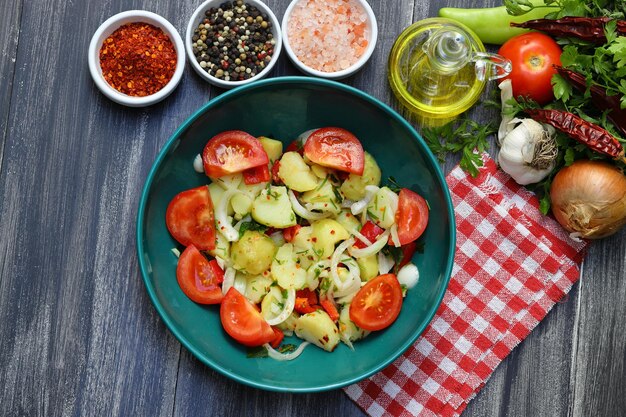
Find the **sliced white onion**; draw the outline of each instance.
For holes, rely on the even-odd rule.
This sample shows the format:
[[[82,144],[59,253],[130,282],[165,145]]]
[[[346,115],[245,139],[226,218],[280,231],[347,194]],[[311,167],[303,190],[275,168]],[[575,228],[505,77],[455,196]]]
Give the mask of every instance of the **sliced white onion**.
[[[226,239],[227,241],[232,242],[239,240],[239,234],[238,230],[234,228],[228,218],[227,211],[228,204],[230,204],[230,199],[237,194],[245,194],[241,191],[236,189],[228,189],[222,196],[215,210],[215,219],[219,230]]]
[[[267,350],[268,354],[270,358],[280,361],[287,361],[292,360],[296,358],[301,354],[305,347],[311,343],[309,342],[303,341],[294,352],[283,354],[279,352],[274,349],[267,343],[263,345]]]
[[[341,204],[341,207],[344,208],[349,208],[356,202],[352,201],[354,200],[344,199]]]
[[[395,247],[399,247],[401,246],[398,234],[397,226],[398,225],[394,223],[391,227],[390,230],[391,241]]]
[[[345,260],[341,262],[348,267],[350,276],[349,283],[344,289],[338,289],[334,292],[333,297],[338,298],[356,294],[361,287],[360,271],[358,266],[354,260],[350,259],[349,261]],[[347,282],[343,282],[344,286]]]
[[[397,277],[399,283],[405,286],[409,289],[413,287],[418,283],[419,279],[419,271],[416,265],[412,263],[408,263],[402,267],[398,272]]]
[[[370,202],[373,197],[379,189],[379,186],[369,185],[365,187],[365,196],[360,200],[354,203],[350,207],[351,211],[353,215],[357,215],[365,211],[366,207]]]
[[[204,169],[203,165],[202,156],[199,154],[197,154],[194,159],[193,163],[193,167],[196,172],[200,173],[204,173]]]
[[[247,280],[245,276],[239,275],[235,275],[235,278],[233,283],[233,287],[239,292],[244,296],[247,288]]]
[[[296,141],[298,141],[301,146],[304,146],[310,135],[314,132],[320,128],[315,128],[306,131],[300,134],[296,139]]]
[[[251,216],[249,215],[247,215],[241,219],[235,224],[234,224],[233,228],[239,232],[240,230],[241,225],[244,223],[252,221],[251,220]]]
[[[354,238],[349,238],[337,246],[331,257],[330,264],[330,275],[333,282],[338,291],[346,290],[351,284],[353,280],[348,280],[348,282],[341,281],[338,275],[337,269],[340,259],[347,248],[354,244]]]
[[[285,244],[286,242],[282,231],[278,231],[274,233],[273,233],[269,236],[277,247],[279,247]]]
[[[379,274],[382,275],[389,273],[393,267],[395,263],[395,262],[392,257],[386,255],[381,251],[379,251],[377,257],[378,255],[378,262]]]
[[[310,211],[303,207],[297,199],[295,195],[291,189],[289,189],[288,194],[292,207],[295,213],[299,216],[305,219],[314,221],[322,219],[328,217],[333,214],[329,212],[325,212],[319,213]]]
[[[222,283],[222,293],[225,294],[227,293],[229,289],[233,286],[235,278],[236,273],[235,269],[231,267],[227,267],[224,274],[224,279]]]
[[[351,256],[358,259],[359,258],[370,256],[375,254],[382,250],[387,243],[389,238],[390,232],[387,230],[380,235],[376,241],[371,245],[361,249],[353,247],[349,247],[348,250]]]
[[[362,242],[367,246],[373,245],[372,244],[372,242],[366,237],[358,231],[355,229],[350,232],[358,239],[358,240]]]
[[[284,308],[278,315],[271,319],[266,320],[268,324],[272,326],[277,325],[283,322],[292,314],[295,304],[295,289],[287,289],[287,299],[283,300],[284,304]]]
[[[337,304],[345,304],[350,303],[358,291],[359,290],[340,298],[338,298],[335,300]]]
[[[174,255],[178,258],[180,257],[181,253],[178,248],[172,248],[171,250]]]
[[[227,265],[227,261],[222,258],[218,256],[215,256],[215,259],[219,267],[224,271]]]

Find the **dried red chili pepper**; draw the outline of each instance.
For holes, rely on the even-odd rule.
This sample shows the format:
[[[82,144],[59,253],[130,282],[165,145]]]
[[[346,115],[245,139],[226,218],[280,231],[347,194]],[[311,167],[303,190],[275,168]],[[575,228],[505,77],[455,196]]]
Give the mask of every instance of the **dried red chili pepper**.
[[[99,53],[102,72],[104,78],[114,89],[131,96],[145,96],[153,94],[162,89],[171,79],[175,72],[177,61],[177,55],[173,44],[169,37],[159,28],[147,23],[136,22],[123,25],[105,39]]]
[[[610,110],[606,117],[626,136],[626,109],[621,109],[620,104],[620,98],[616,95],[610,96],[606,94],[606,90],[600,86],[592,84],[589,88],[592,103],[601,111]],[[584,76],[571,70],[558,66],[554,67],[563,78],[569,81],[571,85],[579,91],[584,93],[588,86]]]
[[[552,125],[556,129],[566,134],[572,138],[584,144],[596,152],[618,159],[625,161],[623,147],[619,141],[607,131],[598,125],[589,122],[572,113],[563,110],[533,109],[528,109],[524,111],[529,114],[534,120]]]
[[[564,17],[559,19],[537,19],[519,23],[511,23],[511,26],[516,27],[538,30],[556,37],[575,37],[587,41],[597,43],[606,43],[606,37],[604,31],[605,25],[612,19],[607,17]],[[626,21],[617,21],[616,31],[622,35],[626,35]]]

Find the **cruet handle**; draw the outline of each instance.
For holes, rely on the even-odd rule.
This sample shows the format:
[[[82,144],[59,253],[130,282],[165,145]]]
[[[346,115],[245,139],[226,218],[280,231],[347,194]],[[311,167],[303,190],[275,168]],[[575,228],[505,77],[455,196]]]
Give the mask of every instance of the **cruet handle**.
[[[496,80],[507,76],[512,71],[512,65],[510,60],[500,55],[492,53],[482,52],[474,52],[471,57],[471,62],[474,62],[476,75],[477,79],[481,81],[485,80],[487,78],[490,80]]]

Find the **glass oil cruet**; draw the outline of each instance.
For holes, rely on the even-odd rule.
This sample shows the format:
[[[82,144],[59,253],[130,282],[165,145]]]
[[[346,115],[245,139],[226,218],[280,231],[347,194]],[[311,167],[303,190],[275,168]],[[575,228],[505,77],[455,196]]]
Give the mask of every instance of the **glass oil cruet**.
[[[485,52],[484,46],[480,40],[469,28],[451,19],[439,18],[430,18],[415,23],[403,31],[394,44],[389,57],[389,81],[392,89],[398,100],[414,114],[420,124],[427,126],[440,126],[452,120],[476,103],[484,89],[487,81],[502,78],[511,72],[511,64],[509,60],[499,55]]]

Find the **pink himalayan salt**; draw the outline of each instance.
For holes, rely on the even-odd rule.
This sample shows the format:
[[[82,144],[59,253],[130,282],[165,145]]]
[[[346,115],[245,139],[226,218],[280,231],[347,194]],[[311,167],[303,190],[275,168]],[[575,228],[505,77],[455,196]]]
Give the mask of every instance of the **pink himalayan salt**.
[[[355,0],[300,0],[294,7],[289,19],[287,31],[290,46],[297,58],[305,65],[316,70],[324,72],[334,72],[346,69],[358,61],[368,47],[369,30],[367,23],[367,13],[361,4]]]

